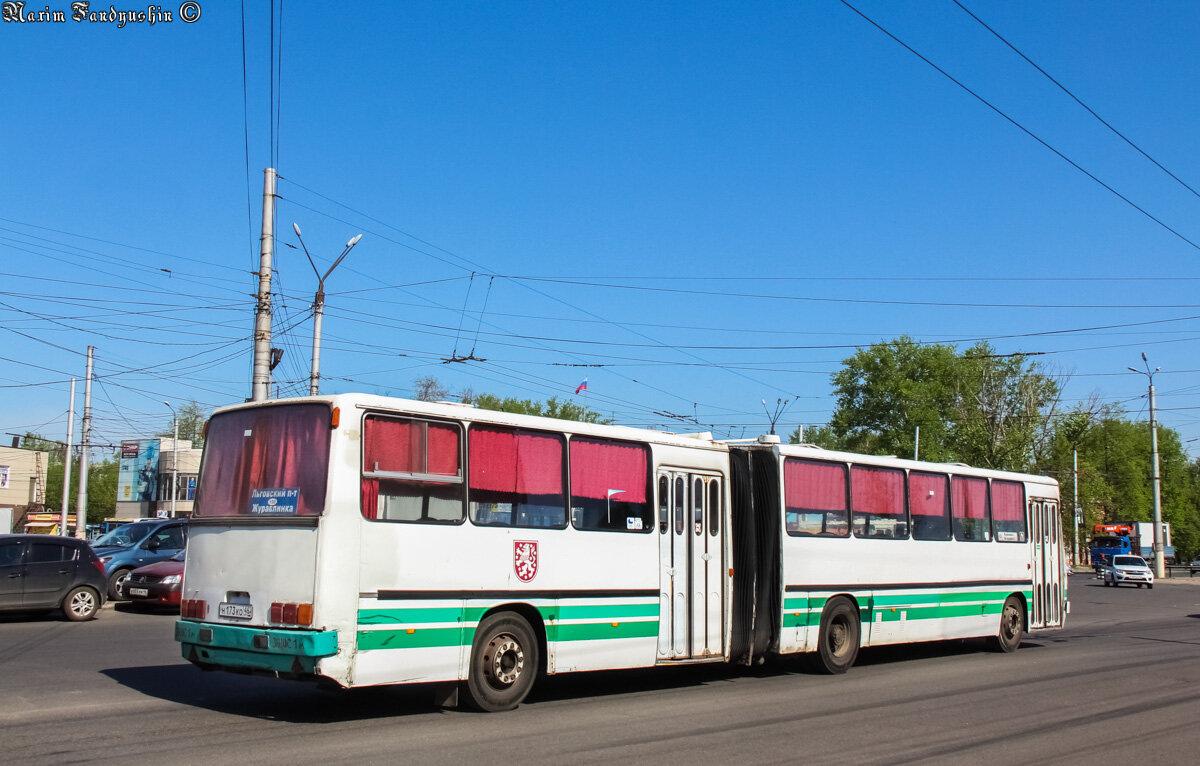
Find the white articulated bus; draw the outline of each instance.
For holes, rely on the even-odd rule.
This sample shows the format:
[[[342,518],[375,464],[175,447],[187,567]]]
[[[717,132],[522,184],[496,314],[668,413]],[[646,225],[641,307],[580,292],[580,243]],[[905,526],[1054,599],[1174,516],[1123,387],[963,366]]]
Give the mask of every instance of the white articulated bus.
[[[185,658],[201,667],[329,680],[342,687],[437,682],[482,710],[504,710],[520,704],[539,674],[708,662],[754,662],[769,655],[811,652],[827,672],[845,672],[862,646],[963,637],[990,637],[1004,651],[1015,649],[1026,629],[1061,627],[1067,609],[1056,483],[1043,477],[825,451],[813,447],[722,443],[705,434],[681,435],[480,410],[468,406],[349,394],[245,404],[219,409],[209,422],[189,542],[181,615],[175,632]]]

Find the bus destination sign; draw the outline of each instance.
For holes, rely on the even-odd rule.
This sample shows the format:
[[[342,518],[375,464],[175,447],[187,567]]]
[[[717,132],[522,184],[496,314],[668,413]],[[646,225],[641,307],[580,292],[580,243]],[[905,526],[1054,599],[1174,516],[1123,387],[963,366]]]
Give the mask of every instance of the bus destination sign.
[[[298,488],[283,488],[279,489],[252,489],[250,498],[251,502],[250,515],[296,515],[300,491]]]

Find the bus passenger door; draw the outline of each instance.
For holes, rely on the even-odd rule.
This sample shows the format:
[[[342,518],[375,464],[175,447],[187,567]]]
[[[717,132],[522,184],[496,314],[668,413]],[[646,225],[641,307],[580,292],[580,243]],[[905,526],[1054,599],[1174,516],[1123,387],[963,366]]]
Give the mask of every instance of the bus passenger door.
[[[658,658],[666,660],[724,656],[723,638],[723,538],[721,529],[723,486],[721,477],[677,471],[663,470],[658,474],[658,532],[660,543],[660,612]]]
[[[1061,626],[1063,622],[1064,581],[1062,540],[1057,504],[1049,501],[1032,501],[1030,505],[1030,535],[1033,590],[1033,603],[1029,628],[1039,628]]]
[[[687,533],[689,508],[688,473],[663,470],[659,472],[658,483],[659,491],[660,591],[659,659],[681,659],[689,657],[689,632],[691,612],[689,603],[691,566],[690,561],[690,549],[691,535]]]
[[[722,632],[723,622],[722,596],[723,591],[721,574],[723,563],[720,527],[722,484],[720,477],[690,474],[692,518],[688,533],[691,537],[692,546],[691,565],[691,600],[692,616],[691,657],[698,658],[723,656]]]

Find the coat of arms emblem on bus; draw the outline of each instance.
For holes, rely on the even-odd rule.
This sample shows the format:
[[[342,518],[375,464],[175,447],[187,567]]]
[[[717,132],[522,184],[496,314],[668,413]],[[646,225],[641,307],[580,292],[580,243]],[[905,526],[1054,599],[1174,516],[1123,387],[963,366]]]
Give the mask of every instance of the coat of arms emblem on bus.
[[[527,583],[534,579],[537,573],[538,565],[538,543],[534,541],[514,541],[514,568],[519,581]]]

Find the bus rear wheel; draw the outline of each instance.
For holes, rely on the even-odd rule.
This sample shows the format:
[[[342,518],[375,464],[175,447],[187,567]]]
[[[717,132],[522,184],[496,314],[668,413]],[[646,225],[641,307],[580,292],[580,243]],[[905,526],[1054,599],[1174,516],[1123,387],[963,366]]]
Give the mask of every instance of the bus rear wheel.
[[[860,625],[857,610],[851,601],[843,597],[838,597],[829,601],[823,611],[820,625],[815,665],[817,670],[830,674],[844,674],[854,663],[860,646]]]
[[[536,679],[539,665],[539,646],[534,631],[523,617],[511,612],[500,612],[487,616],[476,629],[467,681],[464,688],[469,706],[483,712],[496,712],[514,709],[526,697]]]
[[[1000,625],[997,635],[992,638],[992,645],[995,650],[1004,653],[1014,652],[1019,646],[1024,633],[1024,619],[1021,601],[1014,596],[1009,596],[1006,600],[1002,609]]]

